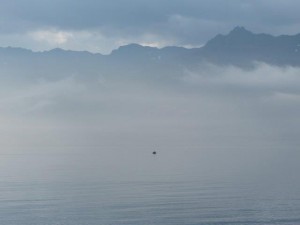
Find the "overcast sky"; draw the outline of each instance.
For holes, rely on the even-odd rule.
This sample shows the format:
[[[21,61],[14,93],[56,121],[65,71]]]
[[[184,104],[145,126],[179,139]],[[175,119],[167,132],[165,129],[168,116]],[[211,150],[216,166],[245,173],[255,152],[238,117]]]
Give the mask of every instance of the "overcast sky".
[[[243,26],[254,32],[264,32],[276,35],[281,34],[299,34],[300,16],[299,12],[300,2],[296,0],[179,0],[80,0],[76,1],[70,0],[18,0],[12,1],[2,0],[0,11],[0,46],[4,47],[9,46],[23,47],[35,50],[45,50],[57,47],[76,50],[86,50],[94,52],[107,53],[121,45],[135,42],[139,44],[162,47],[168,45],[176,45],[189,47],[200,46],[218,33],[227,33],[237,25]]]

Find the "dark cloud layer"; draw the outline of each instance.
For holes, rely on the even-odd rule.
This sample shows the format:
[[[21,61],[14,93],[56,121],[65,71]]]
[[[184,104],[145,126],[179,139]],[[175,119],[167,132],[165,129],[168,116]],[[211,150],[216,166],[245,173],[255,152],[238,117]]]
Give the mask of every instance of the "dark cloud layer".
[[[149,41],[152,37],[154,42],[163,42],[163,45],[170,44],[198,46],[203,44],[218,33],[226,33],[235,26],[242,25],[256,32],[266,32],[274,34],[278,34],[287,33],[292,34],[299,32],[299,28],[300,15],[297,10],[300,5],[299,1],[293,0],[282,1],[274,0],[249,1],[237,0],[226,1],[218,0],[151,0],[118,0],[106,1],[88,0],[84,1],[56,0],[51,1],[45,0],[32,0],[24,1],[22,0],[2,2],[0,13],[1,22],[0,25],[0,35],[6,35],[9,33],[24,33],[42,29],[53,28],[60,30],[99,32],[107,38],[111,38],[123,40],[126,42],[138,42]]]

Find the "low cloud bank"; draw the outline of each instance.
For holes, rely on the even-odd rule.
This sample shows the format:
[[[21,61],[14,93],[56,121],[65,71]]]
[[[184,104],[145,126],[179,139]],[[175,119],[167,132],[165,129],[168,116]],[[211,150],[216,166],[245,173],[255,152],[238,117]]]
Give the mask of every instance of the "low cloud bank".
[[[97,81],[81,81],[73,77],[52,81],[41,79],[28,83],[12,82],[8,85],[0,84],[2,90],[0,94],[0,143],[3,153],[11,152],[12,147],[26,153],[37,148],[41,152],[50,152],[43,147],[60,146],[57,151],[67,152],[73,146],[82,154],[90,154],[87,147],[98,146],[95,151],[100,153],[112,148],[129,155],[149,151],[154,147],[163,152],[164,157],[170,156],[174,162],[179,163],[186,169],[196,171],[197,165],[201,165],[203,171],[211,170],[220,171],[227,167],[232,171],[241,171],[241,168],[273,168],[281,162],[295,166],[295,162],[290,161],[290,156],[297,157],[297,147],[299,143],[300,124],[298,113],[300,109],[300,69],[291,67],[282,68],[258,63],[254,70],[245,70],[234,67],[223,67],[206,64],[197,71],[185,71],[183,76],[176,82],[160,84],[155,82],[126,80],[126,73],[121,80],[100,77]],[[166,165],[176,165],[166,161]]]
[[[34,122],[40,120],[44,124],[72,132],[82,130],[104,133],[111,135],[115,133],[126,136],[132,132],[145,137],[150,136],[164,136],[175,141],[186,136],[186,142],[190,144],[191,138],[211,136],[209,140],[215,140],[221,132],[227,138],[237,135],[246,137],[250,135],[259,136],[260,132],[269,137],[278,136],[293,137],[299,131],[297,113],[300,108],[300,69],[291,67],[282,68],[259,63],[254,70],[245,70],[231,66],[223,67],[207,64],[196,71],[186,71],[176,84],[164,85],[140,81],[134,82],[125,78],[126,74],[119,80],[99,77],[97,82],[82,82],[73,77],[65,78],[61,80],[51,81],[40,79],[30,84],[3,84],[3,90],[0,94],[0,116],[4,122],[2,130],[9,129],[15,126],[13,121],[22,120],[24,126],[31,130],[40,129]],[[200,144],[193,139],[194,145]],[[81,138],[74,138],[75,143]],[[96,137],[95,144],[100,141]]]

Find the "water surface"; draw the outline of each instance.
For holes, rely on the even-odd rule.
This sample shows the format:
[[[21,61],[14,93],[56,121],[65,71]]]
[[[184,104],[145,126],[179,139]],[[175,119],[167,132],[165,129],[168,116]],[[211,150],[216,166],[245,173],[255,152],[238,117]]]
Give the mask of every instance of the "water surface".
[[[185,151],[185,155],[179,151],[172,156],[161,151],[154,157],[148,149],[136,151],[104,150],[99,151],[86,149],[84,155],[81,150],[69,148],[62,153],[61,148],[44,151],[13,151],[1,154],[0,167],[0,220],[3,225],[95,225],[104,224],[118,225],[122,224],[135,225],[158,224],[198,225],[229,224],[267,224],[292,225],[300,223],[300,192],[299,185],[293,179],[259,178],[256,175],[249,179],[241,174],[234,172],[235,168],[224,170],[228,165],[223,165],[218,173],[214,169],[213,162],[201,167],[201,157],[193,151]]]

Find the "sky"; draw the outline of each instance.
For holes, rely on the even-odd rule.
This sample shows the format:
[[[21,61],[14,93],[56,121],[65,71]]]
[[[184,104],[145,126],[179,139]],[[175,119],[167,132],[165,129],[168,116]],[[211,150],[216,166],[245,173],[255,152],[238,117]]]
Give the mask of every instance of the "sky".
[[[274,35],[299,33],[300,15],[298,11],[300,4],[297,0],[188,0],[89,0],[82,1],[62,0],[18,0],[12,1],[2,0],[0,11],[0,46],[5,47],[9,46],[26,48],[38,51],[60,48],[74,50],[84,50],[106,54],[122,45],[133,43],[150,46],[161,47],[173,45],[188,47],[197,47],[202,46],[210,39],[219,33],[227,33],[236,26],[243,26],[256,33],[269,33]]]

